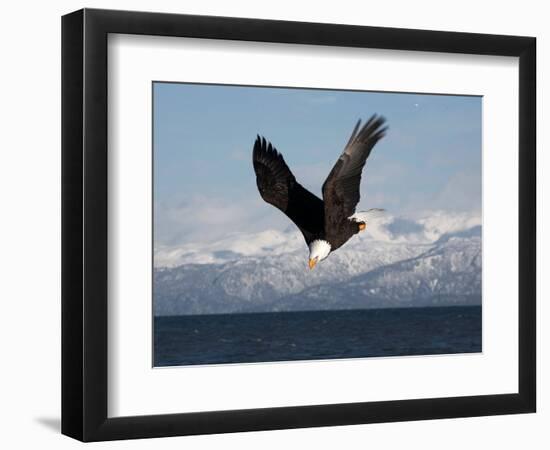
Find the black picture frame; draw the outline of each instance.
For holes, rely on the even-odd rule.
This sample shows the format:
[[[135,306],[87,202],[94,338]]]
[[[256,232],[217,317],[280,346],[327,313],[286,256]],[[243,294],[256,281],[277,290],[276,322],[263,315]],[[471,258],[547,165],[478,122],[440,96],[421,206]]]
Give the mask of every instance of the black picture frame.
[[[536,39],[532,37],[478,34],[235,18],[84,9],[62,17],[62,433],[83,441],[93,441],[354,424],[536,412],[536,50]],[[184,37],[299,44],[490,55],[519,56],[519,289],[518,293],[519,321],[519,392],[492,395],[319,405],[109,418],[107,414],[107,317],[107,192],[107,37],[109,33]]]

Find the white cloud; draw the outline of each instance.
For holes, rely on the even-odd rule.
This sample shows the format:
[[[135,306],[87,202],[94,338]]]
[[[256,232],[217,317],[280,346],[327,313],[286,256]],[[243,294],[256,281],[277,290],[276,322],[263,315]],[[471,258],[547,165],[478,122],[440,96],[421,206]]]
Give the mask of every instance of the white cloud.
[[[481,176],[479,172],[462,171],[455,174],[451,177],[443,188],[433,199],[430,203],[435,208],[443,208],[455,210],[469,210],[474,209],[479,210],[481,207]]]
[[[224,197],[194,196],[178,203],[166,204],[160,203],[155,206],[155,245],[160,247],[180,245],[192,242],[210,242],[238,232],[255,232],[276,227],[282,229],[288,225],[288,220],[282,213],[266,203],[254,192],[253,196],[245,197],[236,194]]]

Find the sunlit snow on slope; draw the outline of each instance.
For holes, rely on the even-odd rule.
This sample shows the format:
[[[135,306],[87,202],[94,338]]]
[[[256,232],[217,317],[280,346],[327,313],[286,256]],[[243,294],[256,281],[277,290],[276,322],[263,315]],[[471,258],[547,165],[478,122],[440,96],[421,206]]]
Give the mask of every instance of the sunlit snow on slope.
[[[202,242],[190,243],[174,247],[167,247],[159,246],[155,247],[155,268],[175,267],[187,264],[221,264],[231,261],[236,261],[245,257],[269,257],[302,251],[307,253],[307,247],[299,230],[292,224],[284,231],[270,229],[256,234],[234,232],[221,239],[210,242]],[[453,213],[436,212],[424,213],[418,217],[401,217],[388,214],[378,218],[370,224],[366,232],[351,239],[343,248],[360,246],[362,241],[376,241],[397,244],[427,244],[435,242],[443,235],[470,228],[482,224],[479,214]]]
[[[308,250],[299,231],[290,227],[284,231],[268,230],[255,234],[235,233],[215,242],[190,244],[172,249],[157,249],[155,260],[157,267],[154,274],[155,310],[156,315],[218,313],[242,311],[263,311],[391,306],[408,305],[416,298],[430,305],[440,301],[452,304],[479,301],[481,290],[481,230],[479,217],[474,215],[434,213],[430,216],[423,216],[416,219],[387,216],[369,226],[368,231],[354,237],[310,272],[307,266]],[[465,300],[462,294],[470,296]]]

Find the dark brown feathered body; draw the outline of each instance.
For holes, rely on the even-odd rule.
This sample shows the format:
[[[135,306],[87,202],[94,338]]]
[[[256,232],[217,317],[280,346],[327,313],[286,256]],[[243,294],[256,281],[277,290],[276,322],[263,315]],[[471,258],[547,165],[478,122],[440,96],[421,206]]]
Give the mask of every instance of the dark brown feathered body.
[[[301,231],[308,246],[314,239],[323,239],[329,243],[333,252],[359,231],[359,222],[350,219],[360,199],[360,184],[362,171],[373,147],[384,135],[386,129],[383,125],[385,121],[382,117],[372,116],[366,124],[361,127],[361,120],[357,123],[346,146],[323,184],[323,201],[299,184],[279,152],[263,138],[257,137],[253,151],[253,163],[259,191],[263,199],[279,209],[289,217]]]

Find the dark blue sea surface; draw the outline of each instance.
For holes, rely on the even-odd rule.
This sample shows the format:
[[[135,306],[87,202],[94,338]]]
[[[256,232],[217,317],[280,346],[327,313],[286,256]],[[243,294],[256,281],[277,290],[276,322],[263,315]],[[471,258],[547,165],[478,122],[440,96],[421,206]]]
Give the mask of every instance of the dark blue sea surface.
[[[455,306],[449,307],[404,308],[394,309],[323,311],[173,316],[155,317],[154,328],[154,366],[164,366],[281,361],[393,356],[467,353],[481,352],[481,306]]]

